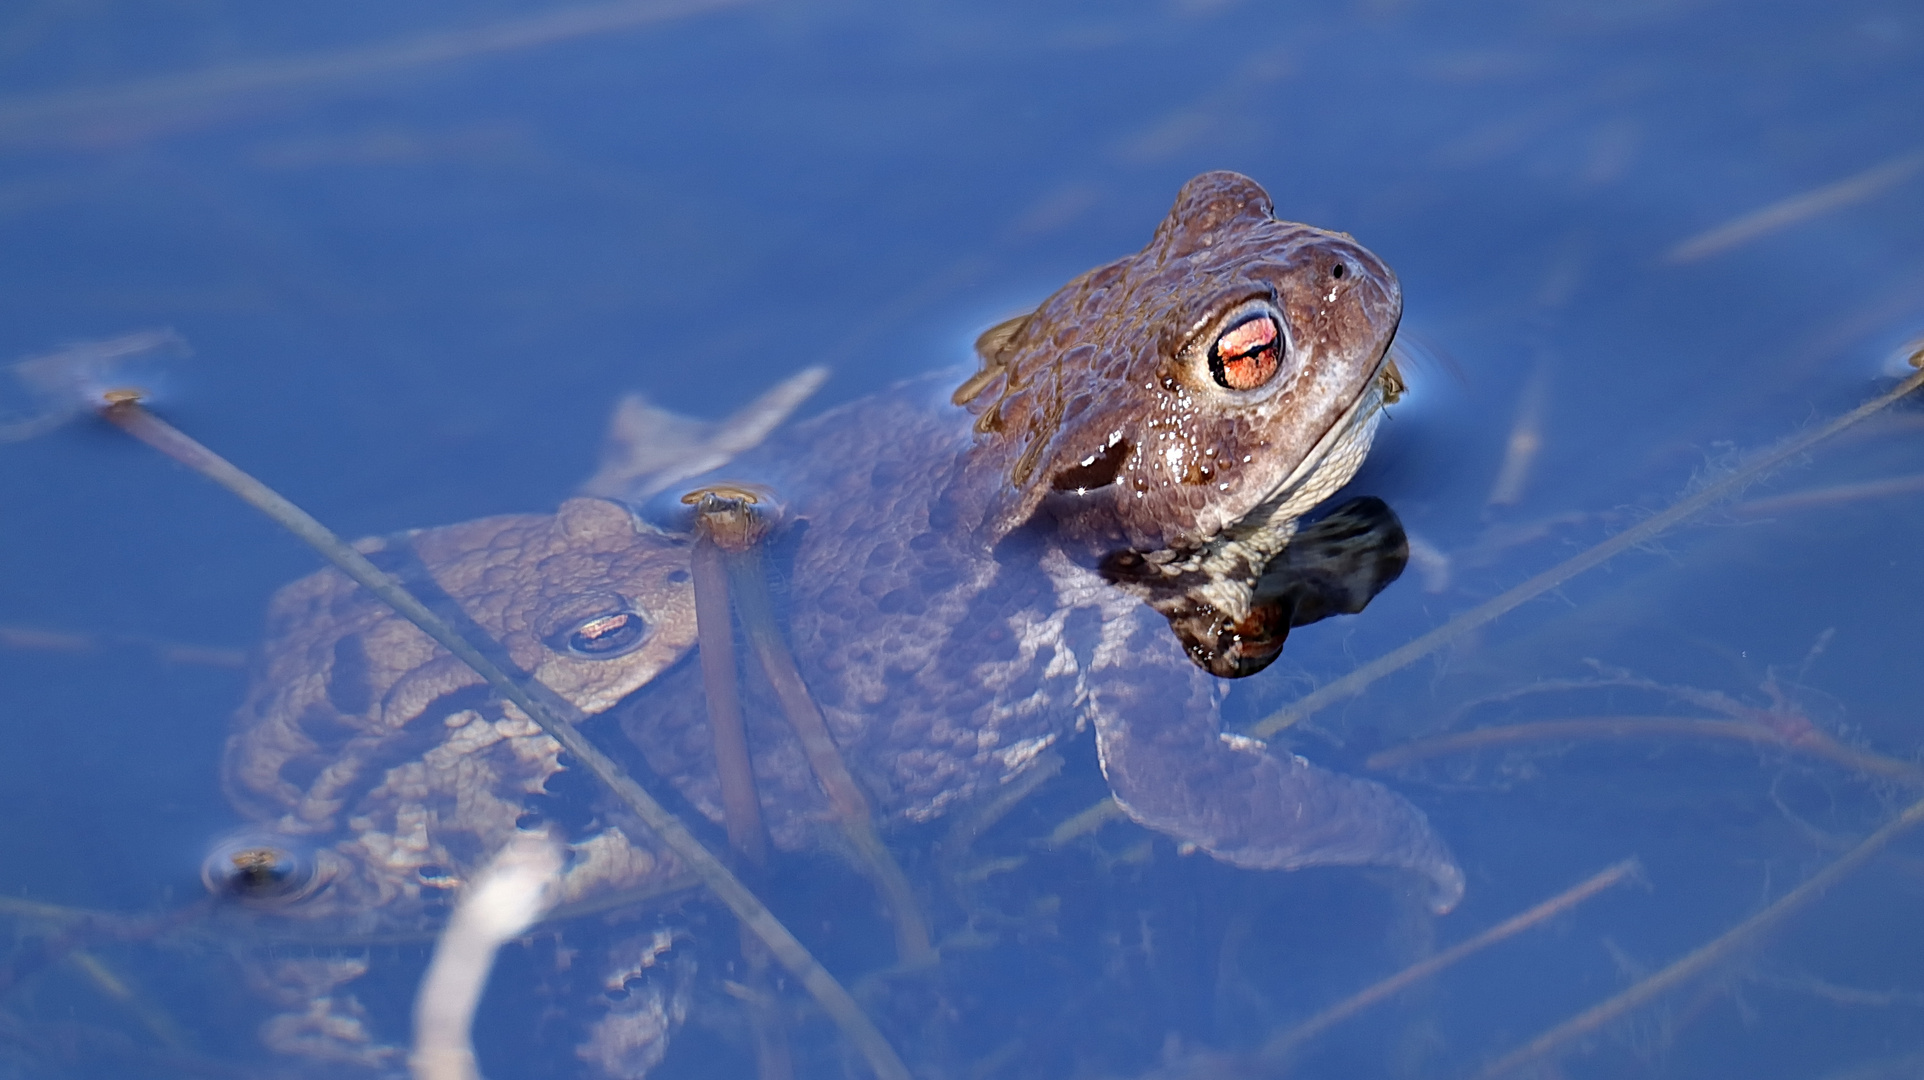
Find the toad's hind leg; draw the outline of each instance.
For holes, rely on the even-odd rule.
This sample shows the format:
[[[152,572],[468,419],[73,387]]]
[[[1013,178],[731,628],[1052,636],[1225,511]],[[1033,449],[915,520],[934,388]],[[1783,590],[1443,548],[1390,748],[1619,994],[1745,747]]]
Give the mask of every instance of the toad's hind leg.
[[[1321,865],[1381,865],[1417,871],[1432,881],[1431,908],[1441,914],[1453,908],[1464,892],[1463,873],[1420,809],[1378,783],[1331,772],[1295,756],[1272,753],[1261,742],[1220,732],[1216,704],[1219,684],[1194,667],[1145,621],[1130,636],[1127,662],[1098,666],[1091,690],[1099,752],[1104,772],[1120,805],[1139,823],[1200,847],[1230,864],[1259,869],[1292,869]]]

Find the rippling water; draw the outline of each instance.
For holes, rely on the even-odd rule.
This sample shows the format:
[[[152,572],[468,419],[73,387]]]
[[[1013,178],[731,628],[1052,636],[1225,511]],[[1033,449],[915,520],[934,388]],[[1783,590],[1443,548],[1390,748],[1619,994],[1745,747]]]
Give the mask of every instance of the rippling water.
[[[1032,4],[337,3],[311,8],[21,0],[0,13],[0,358],[161,327],[193,346],[161,386],[160,409],[351,536],[554,506],[591,467],[610,402],[632,387],[679,411],[718,417],[809,362],[833,365],[820,405],[966,359],[973,335],[1091,265],[1137,249],[1187,176],[1230,167],[1267,185],[1280,215],[1355,234],[1402,276],[1409,394],[1353,490],[1389,499],[1418,543],[1418,562],[1363,615],[1299,631],[1274,669],[1235,688],[1228,711],[1244,727],[1743,466],[1748,456],[1890,389],[1924,330],[1924,15],[1905,3],[1352,4],[1134,3],[1040,11]],[[1919,795],[1902,769],[1919,755],[1924,412],[1900,402],[1703,513],[1302,719],[1278,738],[1327,765],[1381,777],[1427,809],[1466,865],[1469,899],[1434,922],[1369,874],[1233,872],[1116,823],[1049,854],[1031,843],[1103,792],[1087,742],[1068,746],[1066,769],[977,844],[978,859],[1027,857],[935,914],[941,930],[981,932],[948,950],[940,979],[896,990],[876,1011],[922,1072],[950,1077],[1247,1075],[1263,1041],[1375,980],[1634,855],[1642,883],[1619,887],[1299,1046],[1293,1076],[1466,1075],[1659,970],[1817,875]],[[15,943],[0,964],[0,1069],[17,1076],[261,1075],[260,1004],[239,953],[362,955],[379,970],[361,995],[376,1026],[401,1039],[423,942],[236,945],[191,911],[161,925],[73,921],[38,904],[147,919],[197,900],[199,856],[234,821],[215,766],[269,592],[315,567],[311,555],[208,485],[101,427],[78,423],[0,449],[0,874]],[[1924,840],[1906,839],[1709,969],[1546,1054],[1567,1076],[1913,1076],[1924,1059]],[[561,968],[570,936],[508,951],[483,1013],[482,1064],[494,1076],[574,1075]],[[830,964],[852,981],[876,965],[863,886],[806,861],[768,888]],[[750,1068],[740,1015],[713,972],[661,1076],[739,1075]],[[841,1075],[833,1037],[813,1019],[797,1035],[803,1075]],[[725,965],[727,917],[691,901],[677,915]],[[1422,743],[1443,733],[1556,721],[1471,748]],[[911,871],[931,873],[941,827],[897,838]],[[1750,724],[1741,740],[1627,717]],[[1899,765],[1813,752],[1812,729]],[[1,421],[34,408],[13,385]]]

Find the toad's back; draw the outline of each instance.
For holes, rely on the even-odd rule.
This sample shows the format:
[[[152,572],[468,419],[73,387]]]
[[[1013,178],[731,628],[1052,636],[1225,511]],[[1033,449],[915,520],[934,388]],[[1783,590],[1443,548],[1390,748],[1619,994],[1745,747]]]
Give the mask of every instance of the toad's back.
[[[1041,547],[1033,536],[1012,536],[992,552],[958,524],[948,494],[972,440],[967,414],[944,405],[952,379],[911,383],[816,418],[730,468],[728,475],[756,481],[779,493],[786,523],[770,541],[771,562],[782,573],[781,610],[805,679],[852,768],[887,809],[921,819],[1022,767],[1073,719],[1079,662],[1061,635],[1068,616],[1040,562]],[[698,666],[685,663],[636,700],[627,726],[657,769],[698,795],[706,809],[717,799]],[[800,844],[802,822],[820,815],[826,804],[751,663],[742,672],[761,707],[751,709],[763,802],[778,839]],[[1141,605],[1117,594],[1127,613]],[[1094,611],[1077,620],[1093,630]]]

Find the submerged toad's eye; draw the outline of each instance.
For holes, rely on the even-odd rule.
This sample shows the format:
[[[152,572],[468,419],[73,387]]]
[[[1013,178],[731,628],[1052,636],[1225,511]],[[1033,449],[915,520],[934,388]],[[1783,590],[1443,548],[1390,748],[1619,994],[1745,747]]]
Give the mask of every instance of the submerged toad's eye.
[[[312,894],[323,882],[311,853],[290,839],[268,834],[243,834],[223,840],[207,857],[202,866],[202,881],[213,896],[264,904],[292,903]]]
[[[1245,391],[1259,388],[1271,380],[1280,368],[1283,339],[1277,320],[1268,313],[1254,313],[1223,330],[1209,348],[1208,359],[1211,376],[1218,385],[1230,390]]]
[[[623,655],[639,647],[648,636],[648,621],[624,597],[612,592],[597,592],[569,597],[551,606],[539,622],[541,640],[552,651],[586,659],[607,659]]]
[[[569,650],[581,656],[600,657],[625,652],[639,642],[646,632],[646,624],[639,614],[628,610],[594,617],[584,621],[569,636],[567,643]]]

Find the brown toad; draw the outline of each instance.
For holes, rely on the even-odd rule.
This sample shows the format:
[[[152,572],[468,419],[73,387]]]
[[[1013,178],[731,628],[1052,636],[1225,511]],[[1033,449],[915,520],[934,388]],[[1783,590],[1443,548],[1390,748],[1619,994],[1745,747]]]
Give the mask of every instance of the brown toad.
[[[1102,765],[1118,802],[1139,822],[1240,866],[1283,869],[1322,864],[1398,865],[1429,876],[1438,911],[1461,897],[1462,874],[1419,810],[1377,783],[1335,774],[1220,730],[1218,706],[1227,685],[1202,668],[1235,674],[1262,666],[1291,624],[1358,607],[1401,567],[1391,544],[1354,541],[1397,531],[1363,506],[1314,536],[1337,577],[1369,579],[1356,596],[1316,584],[1319,561],[1288,552],[1299,518],[1349,480],[1366,454],[1383,401],[1402,389],[1387,354],[1400,314],[1400,291],[1390,270],[1349,237],[1274,219],[1264,190],[1240,174],[1210,172],[1187,183],[1145,250],[1076,278],[1030,314],[992,329],[977,343],[983,366],[951,396],[932,379],[908,384],[790,427],[728,467],[726,477],[766,485],[784,500],[789,521],[769,546],[788,567],[785,622],[804,675],[851,767],[884,812],[922,821],[1019,773],[1064,732],[1093,723]],[[717,821],[722,813],[697,671],[687,663],[659,677],[624,704],[624,726],[654,768]],[[803,847],[827,809],[775,707],[761,707],[750,731],[764,815],[779,846]],[[669,519],[677,507],[657,499],[651,511]]]

